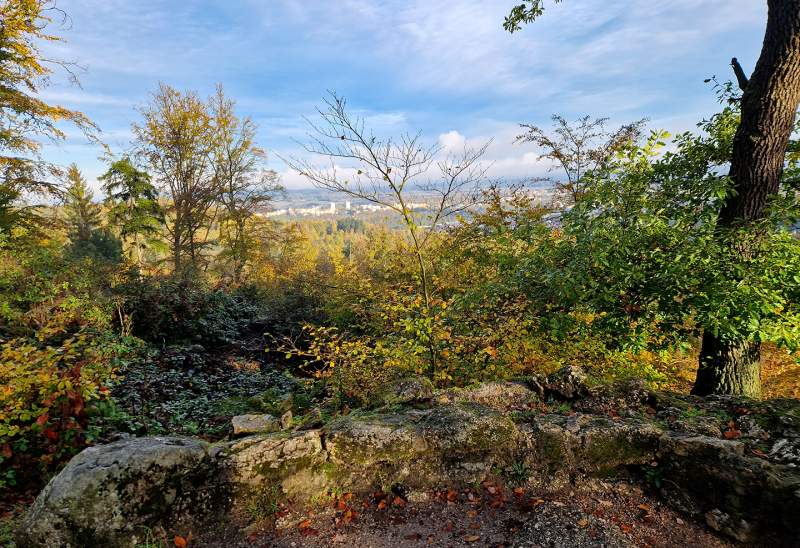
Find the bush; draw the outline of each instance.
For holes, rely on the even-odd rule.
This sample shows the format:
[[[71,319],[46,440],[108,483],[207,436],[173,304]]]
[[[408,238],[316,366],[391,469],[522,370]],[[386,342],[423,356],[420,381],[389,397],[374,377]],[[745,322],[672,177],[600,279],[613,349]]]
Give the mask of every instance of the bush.
[[[211,346],[227,345],[235,341],[246,327],[263,312],[263,308],[246,294],[229,293],[219,289],[207,289],[202,284],[176,280],[137,277],[117,289],[123,297],[125,313],[132,319],[132,334],[150,342],[164,345],[173,344],[189,344],[193,343]]]
[[[4,467],[0,477],[0,487],[28,479],[41,479],[67,459],[90,443],[97,433],[91,426],[92,416],[98,412],[97,403],[108,399],[110,385],[116,368],[122,359],[136,348],[136,341],[129,339],[119,339],[110,334],[86,331],[70,336],[58,346],[43,345],[29,339],[12,339],[0,345],[0,384],[4,387],[0,393],[0,463]]]

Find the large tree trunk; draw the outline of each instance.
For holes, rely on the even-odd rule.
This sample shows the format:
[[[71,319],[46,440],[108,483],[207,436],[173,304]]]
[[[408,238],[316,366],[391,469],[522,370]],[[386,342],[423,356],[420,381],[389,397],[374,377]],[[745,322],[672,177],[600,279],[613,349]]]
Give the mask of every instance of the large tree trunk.
[[[723,230],[744,225],[763,217],[768,198],[777,193],[784,166],[786,151],[800,100],[800,0],[768,0],[768,21],[762,50],[755,69],[744,90],[741,102],[741,122],[734,139],[730,175],[735,192],[725,203],[719,214],[718,227]],[[731,341],[706,333],[703,338],[698,374],[692,393],[700,395],[715,394],[740,394],[756,397],[760,395],[759,341]],[[748,254],[747,249],[738,250],[744,259]]]
[[[753,341],[741,341],[735,342],[723,341],[709,332],[704,334],[697,378],[692,393],[700,395],[717,394],[731,394],[744,395],[755,398],[760,397],[761,390],[760,377],[760,343]]]

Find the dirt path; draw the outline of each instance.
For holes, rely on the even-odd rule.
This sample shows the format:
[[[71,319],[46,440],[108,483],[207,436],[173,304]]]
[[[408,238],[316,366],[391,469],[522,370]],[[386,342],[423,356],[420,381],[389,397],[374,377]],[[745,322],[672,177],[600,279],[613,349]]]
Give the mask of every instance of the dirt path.
[[[382,548],[482,546],[505,547],[629,547],[633,546],[668,547],[725,547],[733,545],[709,531],[706,527],[672,511],[634,485],[620,482],[593,482],[581,488],[545,494],[523,489],[512,489],[488,483],[474,489],[433,493],[424,500],[408,501],[394,494],[376,493],[368,497],[357,498],[348,494],[318,508],[282,507],[273,519],[241,529],[233,525],[197,538],[190,545],[225,548],[246,547],[310,547]]]

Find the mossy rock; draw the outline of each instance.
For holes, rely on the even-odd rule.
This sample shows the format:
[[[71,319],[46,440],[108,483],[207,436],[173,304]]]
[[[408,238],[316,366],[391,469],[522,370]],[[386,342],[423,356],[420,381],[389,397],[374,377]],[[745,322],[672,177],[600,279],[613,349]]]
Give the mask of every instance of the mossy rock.
[[[201,519],[211,511],[224,508],[224,502],[217,489],[215,461],[210,457],[208,444],[202,441],[169,437],[131,438],[130,439],[87,449],[72,459],[60,474],[50,481],[25,516],[18,531],[17,543],[20,548],[45,546],[56,548],[95,546],[123,547],[134,546],[143,540],[147,530],[156,527],[168,527]]]

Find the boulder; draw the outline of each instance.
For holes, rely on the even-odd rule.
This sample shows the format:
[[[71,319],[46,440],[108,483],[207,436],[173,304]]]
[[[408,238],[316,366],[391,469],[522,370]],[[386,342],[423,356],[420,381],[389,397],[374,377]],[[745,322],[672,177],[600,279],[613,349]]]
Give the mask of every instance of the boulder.
[[[333,492],[371,492],[378,488],[415,495],[437,489],[473,484],[499,476],[546,490],[563,487],[584,477],[640,471],[654,485],[660,487],[668,503],[705,520],[709,526],[742,542],[772,540],[775,545],[798,538],[797,517],[800,513],[800,470],[797,465],[798,429],[791,412],[758,413],[754,403],[725,402],[695,409],[697,402],[676,395],[667,406],[627,416],[579,412],[549,413],[541,406],[529,407],[539,396],[524,386],[512,383],[490,383],[479,387],[441,392],[424,406],[393,406],[374,411],[355,410],[314,429],[303,429],[305,424],[319,424],[321,412],[312,413],[294,429],[253,435],[213,445],[181,438],[133,438],[85,450],[50,482],[21,522],[19,547],[136,546],[146,528],[174,531],[183,522],[202,521],[211,509],[226,515],[230,504],[252,506],[262,500],[275,505],[282,497],[302,502]],[[551,381],[565,398],[584,392],[579,371],[570,368]],[[713,420],[743,427],[738,439],[726,439],[711,426]],[[548,541],[530,526],[530,542]],[[674,431],[684,423],[695,425],[694,430]],[[768,452],[752,444],[769,442]],[[575,542],[584,542],[578,530]],[[643,393],[636,401],[650,399]]]
[[[561,400],[573,400],[587,396],[590,392],[586,382],[587,377],[584,371],[580,367],[567,365],[547,377],[545,384],[545,394],[550,397]]]
[[[391,387],[384,397],[384,403],[388,405],[405,404],[421,402],[432,400],[434,387],[430,380],[424,377],[416,376],[397,380]]]
[[[522,384],[513,382],[489,382],[471,388],[458,390],[451,390],[446,393],[448,397],[456,401],[476,403],[503,412],[527,409],[540,400],[537,394]]]
[[[267,414],[246,414],[232,417],[233,435],[264,433],[274,432],[280,430],[281,424],[277,418]]]
[[[280,418],[280,427],[285,430],[291,428],[293,424],[293,414],[291,410],[287,410]]]
[[[147,530],[200,519],[212,509],[220,509],[214,486],[215,467],[205,442],[175,437],[130,438],[129,439],[87,449],[75,456],[59,474],[50,481],[23,518],[17,537],[18,547],[77,548],[91,546],[128,547],[143,542]]]
[[[427,410],[411,410],[401,413],[378,413],[367,416],[350,415],[337,419],[325,427],[325,437],[330,463],[336,466],[336,476],[343,486],[351,490],[368,489],[373,486],[401,484],[413,490],[424,489],[461,482],[472,483],[485,478],[493,466],[503,466],[510,463],[516,449],[518,430],[510,419],[495,411],[479,405],[464,403],[443,405]]]
[[[659,473],[670,480],[661,486],[668,498],[681,498],[692,501],[695,510],[703,514],[709,526],[742,542],[750,542],[768,535],[782,539],[797,539],[799,534],[797,518],[800,514],[800,472],[793,466],[772,462],[752,455],[743,442],[698,435],[671,432],[661,437],[659,452]]]
[[[326,459],[319,431],[308,431],[288,434],[283,432],[249,437],[216,447],[223,479],[233,494],[245,496],[260,490],[276,488],[287,496],[301,496],[310,497],[324,491],[325,482],[320,470]]]

